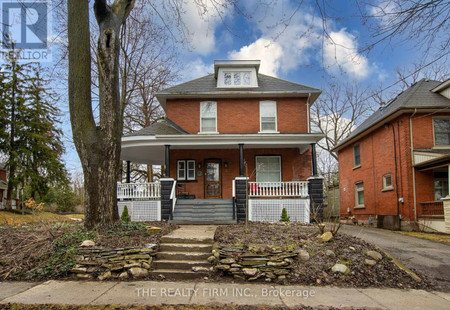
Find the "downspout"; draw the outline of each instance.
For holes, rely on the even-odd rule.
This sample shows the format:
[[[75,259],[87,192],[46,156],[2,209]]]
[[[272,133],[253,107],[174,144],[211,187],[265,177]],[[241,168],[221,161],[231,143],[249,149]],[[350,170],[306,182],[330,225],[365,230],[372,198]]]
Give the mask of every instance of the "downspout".
[[[394,124],[391,123],[392,130],[393,136],[394,157],[395,179],[395,188],[397,203],[397,214],[400,218],[401,220],[400,207],[399,196],[398,189],[399,191],[398,184],[398,173],[397,154],[397,144],[395,132]]]
[[[410,142],[411,154],[412,174],[413,192],[413,196],[414,216],[414,220],[417,221],[417,215],[416,196],[416,186],[415,177],[414,158],[413,138],[412,119],[415,114],[416,114],[417,110],[415,107],[414,112],[410,117],[409,119],[410,135]]]
[[[311,93],[308,94],[307,103],[307,124],[308,128],[307,129],[307,133],[310,133],[311,132],[310,119],[310,107],[309,102],[311,95]]]

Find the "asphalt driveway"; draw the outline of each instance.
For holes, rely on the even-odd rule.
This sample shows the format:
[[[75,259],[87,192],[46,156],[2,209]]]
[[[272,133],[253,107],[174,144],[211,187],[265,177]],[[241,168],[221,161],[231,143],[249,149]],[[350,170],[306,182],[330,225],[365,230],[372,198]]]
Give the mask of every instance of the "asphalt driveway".
[[[390,254],[404,263],[409,268],[414,269],[427,276],[436,285],[436,289],[441,291],[450,292],[450,245],[440,243],[419,238],[407,236],[385,230],[357,226],[345,225],[341,227],[340,232],[358,237],[368,242],[372,243],[385,250]]]

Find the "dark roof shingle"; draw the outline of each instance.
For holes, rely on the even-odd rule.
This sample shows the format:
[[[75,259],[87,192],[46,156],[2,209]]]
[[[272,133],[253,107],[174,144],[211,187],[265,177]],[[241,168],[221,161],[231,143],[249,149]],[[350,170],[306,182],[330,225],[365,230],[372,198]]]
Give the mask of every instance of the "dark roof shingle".
[[[161,119],[149,126],[125,136],[141,136],[162,135],[171,135],[188,134],[188,132],[183,129],[169,119]]]

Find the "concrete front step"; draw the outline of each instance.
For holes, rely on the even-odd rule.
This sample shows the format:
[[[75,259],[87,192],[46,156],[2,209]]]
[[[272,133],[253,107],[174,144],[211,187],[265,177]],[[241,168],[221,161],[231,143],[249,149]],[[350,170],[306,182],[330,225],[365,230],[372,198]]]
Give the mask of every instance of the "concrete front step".
[[[233,200],[231,199],[191,199],[193,200],[187,199],[178,199],[177,201],[177,205],[228,205],[233,204]]]
[[[211,253],[212,249],[212,245],[208,244],[195,244],[175,243],[164,243],[160,244],[160,251],[165,252],[180,252],[189,253],[193,252],[200,253]]]
[[[171,243],[171,244],[175,243],[194,244],[213,244],[215,239],[211,238],[187,238],[177,237],[167,236],[167,235],[162,237],[161,238],[160,242],[164,244],[165,243]]]
[[[181,270],[169,269],[157,269],[150,271],[150,275],[156,276],[163,275],[166,279],[179,280],[204,278],[202,277],[208,276],[208,272],[198,272]]]
[[[211,257],[211,253],[205,253],[185,252],[157,252],[156,257],[158,259],[165,260],[163,259],[169,260],[173,260],[190,261],[194,262],[195,261],[200,261],[204,262],[210,255]]]
[[[155,269],[169,269],[178,270],[191,271],[193,266],[194,267],[211,267],[211,264],[207,261],[191,261],[162,259],[158,259],[154,261],[154,265],[153,265]]]

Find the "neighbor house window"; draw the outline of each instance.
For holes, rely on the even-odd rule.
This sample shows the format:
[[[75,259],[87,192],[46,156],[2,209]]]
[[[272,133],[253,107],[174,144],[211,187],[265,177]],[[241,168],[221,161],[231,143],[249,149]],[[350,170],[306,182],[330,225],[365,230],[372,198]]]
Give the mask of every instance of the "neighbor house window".
[[[383,190],[389,190],[393,189],[393,183],[392,176],[391,174],[387,174],[383,176]]]
[[[195,180],[195,160],[178,160],[177,163],[177,180]]]
[[[363,182],[360,182],[355,184],[355,207],[358,208],[363,208],[364,206],[364,187]]]
[[[358,167],[361,166],[360,150],[360,146],[361,145],[358,144],[354,145],[353,150],[354,163],[354,167]]]
[[[433,119],[434,131],[434,136],[435,146],[450,146],[450,118],[435,118]]]
[[[281,182],[281,156],[256,156],[256,182]]]
[[[250,86],[251,84],[251,72],[249,71],[238,71],[240,72],[232,71],[228,72],[228,71],[223,73],[224,75],[224,85],[227,86]]]
[[[210,101],[208,102],[201,102],[200,105],[200,132],[217,132],[217,103],[215,102]]]
[[[275,101],[261,101],[260,104],[260,131],[263,132],[276,132],[277,130],[277,106]]]

